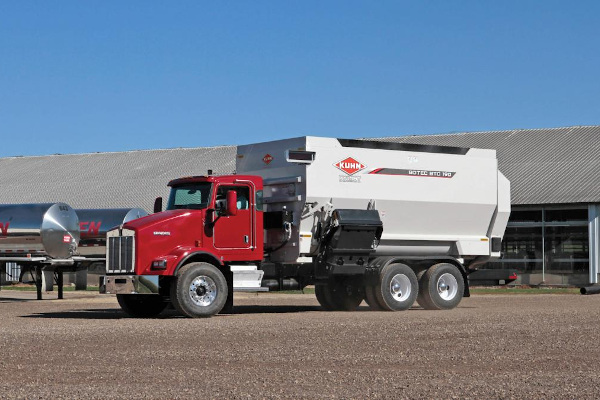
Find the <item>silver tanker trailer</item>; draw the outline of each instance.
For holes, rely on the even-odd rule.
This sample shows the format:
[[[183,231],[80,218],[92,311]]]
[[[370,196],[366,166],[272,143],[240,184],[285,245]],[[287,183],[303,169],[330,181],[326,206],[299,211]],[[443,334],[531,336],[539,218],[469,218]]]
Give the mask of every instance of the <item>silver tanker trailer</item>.
[[[17,261],[44,260],[63,260],[68,259],[77,254],[77,248],[80,237],[78,216],[70,206],[64,203],[49,203],[47,204],[26,204],[0,205],[0,256],[13,259]]]
[[[147,212],[140,208],[122,208],[120,209],[77,209],[75,210],[79,218],[80,237],[79,248],[79,254],[86,257],[100,257],[104,258],[106,254],[106,233],[113,228],[130,221],[148,215]],[[102,272],[105,272],[104,265]]]
[[[139,208],[115,209],[89,209],[75,210],[65,203],[45,203],[43,204],[22,204],[0,205],[0,269],[5,270],[7,262],[15,262],[21,266],[21,276],[27,272],[31,272],[37,287],[37,298],[41,299],[43,271],[52,272],[58,287],[58,297],[63,298],[63,273],[87,269],[97,264],[104,267],[106,247],[106,231],[125,222],[147,215],[145,211]]]

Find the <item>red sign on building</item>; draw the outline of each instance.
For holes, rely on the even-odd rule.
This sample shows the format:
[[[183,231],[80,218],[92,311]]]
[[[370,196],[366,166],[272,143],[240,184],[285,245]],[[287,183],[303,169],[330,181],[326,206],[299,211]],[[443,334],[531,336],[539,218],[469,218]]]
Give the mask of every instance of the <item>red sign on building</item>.
[[[263,158],[263,162],[268,165],[268,163],[269,165],[271,161],[272,163],[273,158],[270,154],[266,154]]]

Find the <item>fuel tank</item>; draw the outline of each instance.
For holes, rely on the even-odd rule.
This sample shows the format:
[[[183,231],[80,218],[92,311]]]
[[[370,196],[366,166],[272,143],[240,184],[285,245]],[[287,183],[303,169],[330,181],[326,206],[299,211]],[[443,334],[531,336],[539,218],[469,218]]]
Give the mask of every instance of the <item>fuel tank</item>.
[[[29,254],[33,256],[45,256],[56,259],[66,259],[77,253],[77,249],[80,238],[79,221],[77,214],[70,206],[64,203],[46,203],[42,204],[22,204],[0,205],[0,257],[8,257],[23,256]]]
[[[81,233],[81,238],[79,244],[79,255],[87,257],[106,257],[106,233],[113,228],[130,221],[148,215],[147,212],[140,208],[124,208],[122,209],[79,209],[75,210],[79,218],[79,229]]]

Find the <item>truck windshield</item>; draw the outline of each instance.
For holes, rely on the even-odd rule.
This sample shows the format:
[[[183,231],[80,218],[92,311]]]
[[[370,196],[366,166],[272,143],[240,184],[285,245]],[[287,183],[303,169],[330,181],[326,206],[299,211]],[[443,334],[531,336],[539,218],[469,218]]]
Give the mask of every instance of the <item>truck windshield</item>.
[[[184,209],[202,209],[207,207],[210,199],[212,183],[192,183],[174,187],[172,188],[170,194],[167,207],[167,210]]]

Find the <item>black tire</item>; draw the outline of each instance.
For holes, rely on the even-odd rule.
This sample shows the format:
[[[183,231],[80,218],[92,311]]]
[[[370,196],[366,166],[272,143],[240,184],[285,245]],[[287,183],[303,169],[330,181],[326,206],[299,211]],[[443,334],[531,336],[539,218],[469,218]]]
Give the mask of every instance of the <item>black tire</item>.
[[[355,285],[348,283],[340,282],[338,283],[332,283],[315,286],[315,292],[317,299],[323,308],[328,311],[353,311],[362,303],[364,296],[362,289]]]
[[[332,303],[330,299],[331,297],[326,294],[329,290],[328,285],[315,285],[315,295],[318,301],[322,308],[326,311],[333,311],[336,309],[335,304]]]
[[[386,266],[381,270],[378,282],[373,288],[378,303],[384,310],[393,311],[401,311],[409,309],[414,303],[418,294],[418,283],[417,278],[414,272],[409,266],[399,263],[393,263]]]
[[[380,305],[375,293],[375,287],[372,285],[367,285],[369,286],[365,286],[365,300],[369,306],[373,311],[384,311],[385,309]]]
[[[160,295],[146,294],[138,295],[140,294],[117,294],[117,300],[122,310],[128,315],[132,317],[143,318],[148,318],[158,316],[168,305]]]
[[[423,270],[421,270],[417,275],[417,279],[419,286],[419,290],[418,295],[416,300],[418,304],[424,307],[423,305],[425,301],[423,297],[423,293],[426,291],[426,287],[422,283],[423,277],[427,269]]]
[[[210,317],[216,314],[222,310],[227,300],[229,290],[226,279],[222,272],[215,266],[211,264],[203,262],[194,262],[186,265],[179,270],[176,277],[172,282],[171,291],[171,302],[177,311],[186,316],[194,318]]]
[[[365,286],[364,290],[365,294],[365,301],[373,311],[385,311],[385,308],[380,305],[375,292],[375,286],[376,286],[373,282],[369,281],[369,284]],[[378,267],[377,276],[377,281],[379,281],[381,269],[381,265],[379,263],[380,259],[376,259],[372,261],[371,265]]]
[[[464,279],[459,269],[454,265],[447,263],[440,263],[433,266],[426,270],[419,282],[421,293],[419,299],[419,303],[424,309],[433,310],[451,309],[456,307],[460,302],[464,294]]]
[[[362,286],[361,286],[348,282],[336,285],[334,293],[336,297],[336,301],[340,307],[339,309],[345,311],[352,311],[356,310],[359,305],[364,301],[365,295]]]

